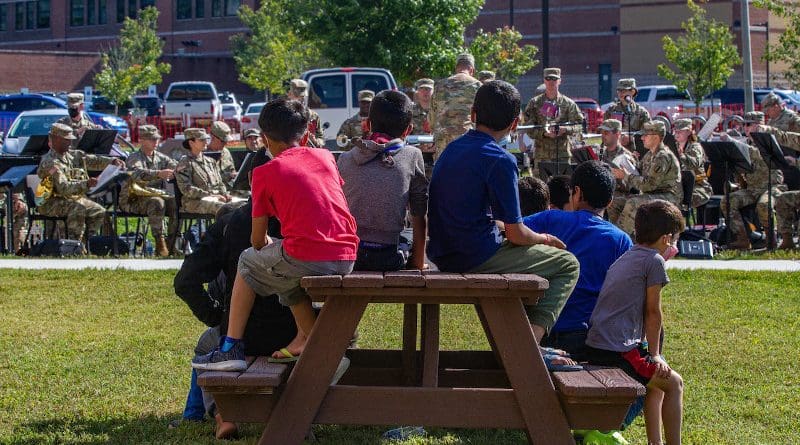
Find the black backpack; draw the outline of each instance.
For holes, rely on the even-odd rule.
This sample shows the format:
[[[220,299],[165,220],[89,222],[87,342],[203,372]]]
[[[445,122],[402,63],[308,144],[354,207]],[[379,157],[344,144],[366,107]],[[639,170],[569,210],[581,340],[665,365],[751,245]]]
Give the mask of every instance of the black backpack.
[[[40,256],[63,257],[68,256],[78,256],[83,255],[83,246],[78,240],[62,239],[47,239],[39,242],[32,247],[30,253],[31,257]]]

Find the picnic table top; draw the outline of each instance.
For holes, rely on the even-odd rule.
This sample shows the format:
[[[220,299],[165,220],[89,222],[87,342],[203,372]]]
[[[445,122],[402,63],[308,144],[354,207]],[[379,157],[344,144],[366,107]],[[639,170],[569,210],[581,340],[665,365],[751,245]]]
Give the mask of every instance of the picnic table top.
[[[392,272],[370,272],[356,271],[348,275],[309,276],[301,279],[301,286],[308,290],[326,288],[398,288],[461,289],[528,290],[541,291],[549,288],[549,282],[540,276],[532,274],[486,274],[452,273],[433,271],[404,270]]]

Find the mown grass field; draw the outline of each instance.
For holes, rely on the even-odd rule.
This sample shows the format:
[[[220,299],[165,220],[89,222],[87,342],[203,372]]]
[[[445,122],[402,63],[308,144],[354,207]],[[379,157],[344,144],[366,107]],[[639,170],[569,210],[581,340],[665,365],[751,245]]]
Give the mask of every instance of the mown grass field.
[[[0,444],[219,444],[212,436],[212,423],[190,424],[168,431],[167,422],[180,417],[189,381],[189,361],[194,344],[203,327],[172,291],[173,272],[91,271],[0,271],[0,418]],[[800,403],[800,382],[795,363],[800,347],[800,291],[796,290],[800,274],[690,271],[670,271],[673,282],[665,290],[666,354],[671,365],[683,375],[686,382],[684,443],[692,444],[796,444],[800,421],[795,411]],[[445,309],[442,326],[444,348],[487,347],[471,306]],[[389,306],[378,310],[371,308],[361,325],[361,347],[398,347],[401,307]],[[428,438],[409,440],[404,444],[525,444],[524,436],[516,431],[467,431],[428,428]],[[320,444],[380,444],[381,428],[327,426],[314,428]],[[645,443],[643,422],[640,418],[624,435],[634,444]],[[230,443],[255,444],[260,434],[260,425],[242,427],[242,439]]]

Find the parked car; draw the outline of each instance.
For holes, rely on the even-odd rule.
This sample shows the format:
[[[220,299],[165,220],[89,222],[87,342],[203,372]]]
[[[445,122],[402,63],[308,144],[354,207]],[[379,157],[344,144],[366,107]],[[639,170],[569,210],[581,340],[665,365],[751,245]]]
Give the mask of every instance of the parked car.
[[[147,111],[147,117],[155,116],[159,116],[163,113],[164,109],[164,102],[159,97],[155,96],[134,96],[132,99],[133,108],[143,109]]]
[[[9,128],[2,146],[2,154],[11,154],[16,155],[20,153],[31,136],[38,135],[47,135],[53,123],[60,119],[68,114],[66,109],[54,108],[21,112],[18,114]]]
[[[677,119],[696,115],[695,105],[688,91],[684,90],[680,90],[674,85],[653,85],[639,87],[636,102],[647,109],[652,117],[662,116],[671,122]],[[711,110],[712,102],[705,98],[700,105],[701,109],[699,114],[710,114],[705,112]],[[613,103],[603,104],[603,109],[605,109]]]
[[[586,131],[590,132],[594,132],[598,126],[602,124],[603,118],[603,111],[594,99],[582,97],[572,99],[578,106],[584,116]]]
[[[759,88],[753,88],[754,102],[758,110],[762,99],[771,92],[779,96],[784,102],[789,109],[797,110],[800,106],[800,98],[795,91],[790,90]],[[723,106],[727,106],[744,105],[744,89],[738,88],[723,88],[712,93],[706,98],[715,100],[715,103],[719,103]]]
[[[388,89],[397,90],[397,84],[390,71],[380,68],[332,68],[311,70],[302,74],[301,78],[309,83],[308,107],[319,114],[322,127],[323,125],[325,139],[334,139],[341,125],[344,121],[358,112],[359,106],[357,97],[358,91],[368,89],[377,92]]]
[[[241,126],[242,113],[242,109],[239,104],[234,102],[235,103],[222,103],[222,117],[225,122],[230,126],[233,132],[238,132]]]
[[[249,104],[241,118],[241,131],[242,133],[249,129],[254,128],[259,128],[258,122],[258,118],[262,109],[266,102],[258,102]]]
[[[87,100],[85,107],[86,111],[90,111],[102,113],[113,114],[117,112],[116,103],[105,96],[96,94],[91,96],[91,100]]]
[[[165,96],[165,104],[163,120],[183,122],[184,126],[209,126],[213,121],[222,120],[222,107],[214,83],[202,81],[183,81],[170,83]]]
[[[59,109],[67,110],[67,103],[63,100],[59,98],[41,94],[12,94],[0,96],[0,131],[4,131],[9,128],[13,121],[21,112],[33,110],[48,109],[54,110]],[[95,112],[87,112],[87,115],[91,118],[94,123],[106,128],[117,130],[121,136],[127,137],[129,133],[129,128],[126,121],[116,116]]]

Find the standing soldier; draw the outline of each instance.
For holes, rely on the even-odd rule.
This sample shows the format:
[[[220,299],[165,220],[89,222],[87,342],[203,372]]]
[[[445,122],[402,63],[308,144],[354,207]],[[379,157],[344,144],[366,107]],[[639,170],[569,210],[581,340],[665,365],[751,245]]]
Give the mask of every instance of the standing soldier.
[[[471,54],[460,54],[456,59],[455,73],[451,76],[436,83],[431,104],[429,119],[434,136],[434,161],[439,157],[449,143],[474,127],[471,121],[471,111],[476,93],[482,83],[473,77],[475,70],[475,60]]]
[[[415,82],[414,102],[412,106],[412,117],[413,129],[411,134],[418,135],[424,135],[432,133],[429,116],[434,86],[434,80],[427,78],[422,78]]]
[[[119,198],[121,208],[127,212],[147,215],[149,224],[156,243],[156,251],[158,255],[164,257],[169,255],[170,246],[174,245],[174,237],[177,232],[177,215],[174,197],[169,196],[166,192],[166,181],[172,179],[177,163],[167,156],[155,150],[161,137],[156,126],[152,125],[141,125],[138,131],[141,146],[139,151],[132,154],[126,159],[127,168],[130,173],[130,178],[121,190]],[[164,237],[164,217],[169,217],[168,238]]]
[[[337,139],[342,136],[346,136],[350,141],[341,149],[349,151],[352,147],[352,139],[365,137],[369,134],[365,128],[370,108],[375,92],[368,90],[362,90],[358,92],[359,108],[359,113],[349,118],[343,122],[337,134]]]
[[[216,163],[219,169],[221,177],[225,183],[228,190],[232,190],[232,186],[236,177],[237,171],[231,153],[225,146],[230,139],[231,129],[227,124],[221,121],[214,121],[210,129],[211,139],[207,147],[210,152],[220,152],[221,154],[219,159]]]
[[[183,142],[184,148],[190,149],[190,154],[185,156],[179,161],[175,171],[176,184],[182,195],[181,204],[181,210],[188,212],[215,216],[217,211],[227,204],[232,202],[232,197],[229,193],[215,162],[203,154],[208,144],[209,138],[204,129],[198,128],[189,128],[184,131],[185,138]]]
[[[662,143],[666,133],[665,124],[659,121],[652,121],[643,125],[643,143],[648,150],[639,164],[638,174],[632,174],[622,169],[611,168],[615,177],[624,181],[625,187],[638,189],[642,194],[628,198],[623,208],[617,224],[620,229],[633,236],[635,211],[642,205],[656,199],[662,199],[679,206],[682,198],[680,163],[672,151]]]
[[[555,162],[559,165],[558,169],[569,164],[571,153],[571,145],[570,136],[581,134],[582,128],[583,116],[576,103],[559,92],[559,88],[561,81],[561,70],[557,68],[544,68],[545,92],[531,99],[525,108],[524,115],[526,125],[536,125],[541,127],[529,130],[528,135],[535,141],[535,161],[534,174],[546,181],[553,175],[561,174],[555,167],[543,168],[541,162]]]
[[[616,119],[622,122],[622,129],[626,132],[637,132],[641,130],[643,124],[651,120],[648,110],[634,101],[638,93],[635,79],[631,78],[627,78],[618,80],[617,93],[617,98],[614,102],[604,113],[604,119]],[[636,149],[631,145],[635,138],[630,138],[628,134],[623,133],[621,141],[622,145],[629,149]]]
[[[22,246],[22,242],[26,236],[27,216],[28,208],[26,204],[22,193],[12,193],[12,216],[6,215],[5,224],[11,224],[13,228],[13,236],[11,245],[12,252],[18,252]],[[6,202],[8,189],[4,187],[0,187],[0,210],[6,212]],[[2,234],[6,237],[6,232]]]
[[[70,150],[70,144],[76,139],[70,126],[54,122],[49,133],[49,144],[51,148],[42,158],[37,170],[37,174],[41,180],[40,189],[43,193],[36,198],[45,201],[37,207],[40,214],[47,216],[67,217],[67,238],[86,242],[90,236],[98,232],[105,216],[105,208],[85,196],[88,190],[97,184],[97,178],[89,178],[86,168],[102,169],[111,163],[124,168],[124,163],[119,159],[103,156],[91,155],[79,150]],[[87,233],[84,238],[85,228]]]
[[[477,78],[481,83],[485,83],[489,81],[495,80],[496,77],[494,72],[489,70],[483,70],[478,73]]]
[[[87,129],[96,129],[101,127],[93,123],[89,116],[85,112],[84,94],[78,93],[72,93],[67,95],[68,115],[58,120],[57,122],[69,126],[73,131],[75,137],[70,146],[71,150],[77,148],[78,143]]]
[[[314,111],[309,109],[310,117],[308,127],[308,132],[309,136],[308,141],[309,146],[319,148],[325,148],[324,130],[321,124],[319,115]],[[308,83],[301,79],[292,79],[287,94],[287,99],[299,101],[308,107]]]
[[[761,104],[764,115],[768,118],[767,125],[785,131],[800,133],[800,117],[794,112],[785,108],[785,105],[779,96],[769,92],[762,100]]]

